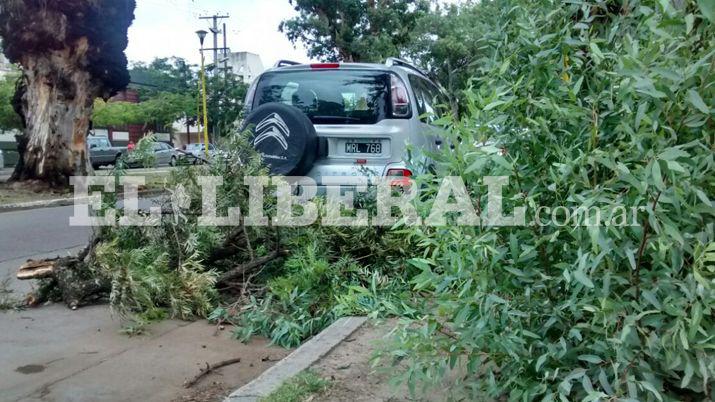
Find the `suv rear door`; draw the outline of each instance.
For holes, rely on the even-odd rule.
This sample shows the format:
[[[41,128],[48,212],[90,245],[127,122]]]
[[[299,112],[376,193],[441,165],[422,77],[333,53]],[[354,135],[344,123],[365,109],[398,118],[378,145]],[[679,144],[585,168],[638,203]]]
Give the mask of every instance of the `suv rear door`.
[[[310,69],[281,70],[264,73],[257,84],[254,97],[248,103],[255,107],[272,102],[284,103],[295,107],[304,112],[315,126],[319,139],[316,161],[318,171],[312,172],[310,176],[358,176],[362,170],[369,169],[368,174],[381,174],[384,166],[403,155],[394,151],[395,143],[404,144],[403,134],[409,131],[408,115],[397,118],[392,110],[391,97],[391,86],[396,75],[388,70],[351,68]]]

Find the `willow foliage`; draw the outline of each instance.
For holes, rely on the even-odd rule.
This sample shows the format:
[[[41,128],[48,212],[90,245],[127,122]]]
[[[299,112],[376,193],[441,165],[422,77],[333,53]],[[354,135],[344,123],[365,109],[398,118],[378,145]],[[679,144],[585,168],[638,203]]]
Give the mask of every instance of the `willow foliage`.
[[[419,319],[407,322],[389,355],[411,363],[404,375],[412,385],[441,378],[452,369],[460,380],[451,391],[478,400],[628,400],[632,401],[701,400],[712,398],[715,372],[715,236],[713,224],[714,162],[715,38],[709,1],[517,1],[495,0],[476,5],[486,26],[481,45],[486,56],[478,61],[467,99],[467,116],[459,122],[445,122],[455,148],[436,156],[440,175],[460,175],[474,198],[484,210],[486,188],[480,181],[483,176],[509,176],[504,202],[506,212],[516,206],[527,206],[527,223],[534,220],[537,207],[599,207],[607,219],[620,206],[640,209],[622,225],[534,225],[500,228],[451,226],[432,230],[406,229],[409,242],[422,249],[422,255],[409,261],[422,272],[412,279],[413,287],[427,297]],[[487,152],[477,143],[491,139],[503,152]],[[427,177],[426,189],[436,189]]]

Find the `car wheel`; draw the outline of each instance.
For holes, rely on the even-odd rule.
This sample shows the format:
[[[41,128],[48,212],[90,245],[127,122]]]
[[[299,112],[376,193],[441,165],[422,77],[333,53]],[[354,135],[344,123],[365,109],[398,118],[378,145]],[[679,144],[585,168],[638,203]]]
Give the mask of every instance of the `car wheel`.
[[[176,166],[177,162],[177,160],[176,156],[172,156],[170,161],[169,164],[169,165],[173,167]]]

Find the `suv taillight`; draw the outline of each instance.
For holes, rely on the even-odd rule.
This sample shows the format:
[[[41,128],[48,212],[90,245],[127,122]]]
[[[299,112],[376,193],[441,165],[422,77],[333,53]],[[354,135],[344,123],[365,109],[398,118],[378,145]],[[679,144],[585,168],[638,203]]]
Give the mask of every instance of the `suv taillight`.
[[[338,63],[314,63],[309,66],[313,69],[335,69],[340,68],[340,64]]]
[[[410,106],[407,88],[402,79],[395,75],[391,75],[391,89],[392,111],[393,117],[407,117],[410,113]]]
[[[393,168],[387,170],[386,175],[387,178],[390,179],[390,186],[398,186],[407,188],[410,184],[410,177],[412,176],[412,172],[408,169],[402,168]]]
[[[412,172],[408,169],[402,168],[392,168],[387,170],[386,176],[389,177],[410,177],[412,176]]]

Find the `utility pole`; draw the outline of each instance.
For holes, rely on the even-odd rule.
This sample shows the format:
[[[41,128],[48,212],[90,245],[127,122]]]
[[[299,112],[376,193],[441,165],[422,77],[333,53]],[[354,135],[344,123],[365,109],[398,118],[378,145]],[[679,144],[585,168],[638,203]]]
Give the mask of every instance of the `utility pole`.
[[[224,23],[223,26],[223,47],[224,69],[224,78],[226,78],[228,74],[228,63],[229,51],[227,45],[227,30],[226,23]]]
[[[207,16],[199,17],[199,19],[212,20],[212,27],[209,29],[213,35],[213,49],[203,49],[206,50],[213,50],[213,59],[214,69],[218,71],[220,70],[218,56],[220,49],[225,55],[226,49],[226,34],[225,23],[223,32],[224,36],[224,47],[219,49],[218,44],[218,36],[221,31],[218,26],[218,21],[224,19],[231,17],[228,15],[217,15],[215,14],[211,16]],[[213,128],[213,141],[215,141],[218,134],[218,126],[214,121]],[[205,87],[204,92],[205,94]]]
[[[218,22],[219,20],[226,19],[230,17],[229,15],[213,15],[211,16],[207,16],[199,17],[199,19],[212,20],[212,26],[210,29],[213,35],[213,48],[213,52],[214,60],[213,58],[215,68],[217,68],[218,58],[218,51],[221,50],[225,51],[226,46],[220,49],[218,46],[218,34],[222,31],[219,29]],[[225,37],[225,24],[224,26],[224,39]]]

